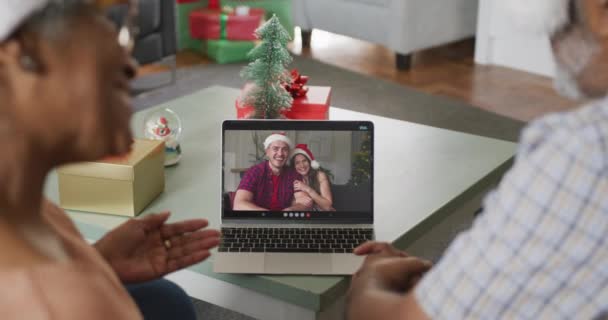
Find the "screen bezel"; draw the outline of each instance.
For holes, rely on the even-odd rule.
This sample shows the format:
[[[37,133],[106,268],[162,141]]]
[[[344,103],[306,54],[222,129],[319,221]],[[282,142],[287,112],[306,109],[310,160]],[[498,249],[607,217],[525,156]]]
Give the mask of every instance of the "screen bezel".
[[[370,121],[303,120],[225,120],[222,124],[221,149],[221,171],[222,169],[220,190],[221,214],[223,222],[234,220],[245,221],[270,221],[290,223],[345,223],[372,224],[374,217],[374,146],[374,124]],[[285,217],[283,211],[236,211],[225,208],[223,199],[224,177],[224,168],[225,132],[231,130],[261,130],[284,131],[365,131],[370,133],[370,153],[371,157],[370,162],[371,167],[370,174],[371,204],[369,212],[363,211],[352,212],[348,211],[333,212],[304,212],[304,217],[297,217],[289,216]],[[309,213],[310,217],[305,216]]]

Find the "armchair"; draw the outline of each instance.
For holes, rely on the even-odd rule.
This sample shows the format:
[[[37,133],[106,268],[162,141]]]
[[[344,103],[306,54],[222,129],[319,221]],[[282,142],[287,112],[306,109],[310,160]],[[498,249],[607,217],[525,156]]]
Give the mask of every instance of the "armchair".
[[[139,0],[139,14],[137,24],[139,30],[133,51],[133,56],[139,64],[146,64],[159,61],[171,68],[171,83],[175,82],[175,57],[177,44],[176,39],[175,4],[174,0]],[[122,17],[126,14],[127,6],[122,4],[118,4],[110,7],[107,12],[107,16],[115,23],[122,21]]]
[[[293,2],[294,23],[302,28],[303,45],[309,43],[310,31],[315,28],[352,37],[386,46],[396,52],[396,63],[398,69],[409,69],[411,60],[411,54],[416,51],[467,38],[475,34],[478,0],[315,0],[298,0]]]

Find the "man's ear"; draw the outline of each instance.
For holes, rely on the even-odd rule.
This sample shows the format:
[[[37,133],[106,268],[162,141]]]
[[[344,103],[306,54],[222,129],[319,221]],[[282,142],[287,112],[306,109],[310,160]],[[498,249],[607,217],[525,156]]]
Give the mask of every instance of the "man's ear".
[[[13,71],[26,72],[32,74],[36,73],[37,74],[44,72],[44,69],[36,49],[32,46],[27,50],[23,39],[14,38],[6,41],[0,44],[0,66],[11,67]]]
[[[586,22],[593,34],[599,38],[608,39],[608,0],[572,0],[580,3],[579,7]]]

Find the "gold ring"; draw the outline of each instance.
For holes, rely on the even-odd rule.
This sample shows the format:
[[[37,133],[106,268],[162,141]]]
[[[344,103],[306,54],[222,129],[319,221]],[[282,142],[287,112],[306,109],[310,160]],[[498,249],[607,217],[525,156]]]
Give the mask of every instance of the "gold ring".
[[[170,240],[169,239],[165,239],[167,240],[164,240],[164,245],[166,249],[170,249],[172,246],[172,244]]]

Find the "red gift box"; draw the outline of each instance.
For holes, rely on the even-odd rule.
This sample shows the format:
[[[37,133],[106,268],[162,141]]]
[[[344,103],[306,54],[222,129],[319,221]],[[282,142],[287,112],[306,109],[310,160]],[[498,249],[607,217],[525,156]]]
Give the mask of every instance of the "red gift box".
[[[214,10],[206,8],[192,11],[189,16],[189,23],[191,36],[196,39],[221,39],[245,41],[252,41],[257,39],[254,33],[261,23],[265,13],[264,9],[254,8],[250,8],[249,15],[235,15],[234,12],[230,13],[224,13],[219,10]]]
[[[331,94],[331,87],[325,86],[309,86],[305,96],[294,98],[291,109],[282,111],[282,113],[286,118],[293,119],[322,120],[328,119]],[[255,112],[253,106],[241,105],[241,98],[245,92],[246,92],[252,88],[253,84],[246,84],[241,93],[241,97],[236,100],[237,119],[247,118]]]

